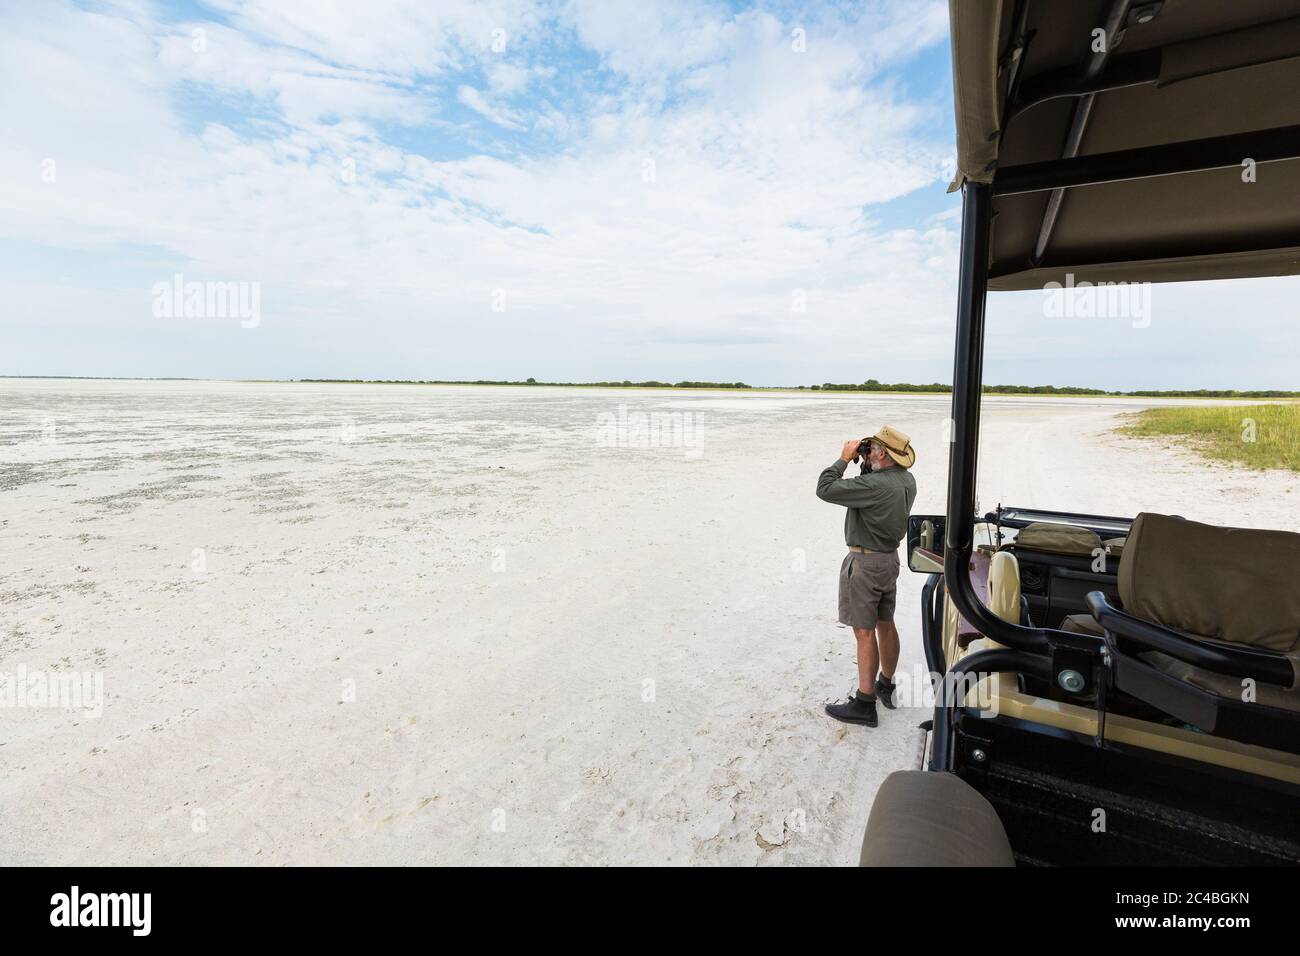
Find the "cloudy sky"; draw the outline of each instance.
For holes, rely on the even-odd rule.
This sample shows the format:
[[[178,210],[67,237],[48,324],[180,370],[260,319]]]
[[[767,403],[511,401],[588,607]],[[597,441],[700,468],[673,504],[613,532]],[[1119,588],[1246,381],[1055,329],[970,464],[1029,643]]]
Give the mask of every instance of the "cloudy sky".
[[[757,3],[467,0],[221,0],[180,2],[0,2],[0,373],[125,376],[744,380],[756,384],[950,379],[959,201],[945,192],[953,156],[946,4],[934,2]],[[1041,293],[1002,294],[991,300],[987,380],[1031,384],[1300,388],[1296,279],[1156,287],[1149,325],[1045,317]],[[159,314],[160,289],[180,275],[185,283],[241,283],[258,294],[256,320]]]

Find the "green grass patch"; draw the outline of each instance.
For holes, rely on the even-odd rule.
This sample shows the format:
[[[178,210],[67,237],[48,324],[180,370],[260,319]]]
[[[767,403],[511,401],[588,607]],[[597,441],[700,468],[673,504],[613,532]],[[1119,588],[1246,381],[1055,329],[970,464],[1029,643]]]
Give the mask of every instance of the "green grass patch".
[[[1255,469],[1279,468],[1300,471],[1300,404],[1286,404],[1216,407],[1166,407],[1146,409],[1135,414],[1120,429],[1121,433],[1142,437],[1164,437],[1182,440],[1190,448],[1209,458],[1239,463]]]

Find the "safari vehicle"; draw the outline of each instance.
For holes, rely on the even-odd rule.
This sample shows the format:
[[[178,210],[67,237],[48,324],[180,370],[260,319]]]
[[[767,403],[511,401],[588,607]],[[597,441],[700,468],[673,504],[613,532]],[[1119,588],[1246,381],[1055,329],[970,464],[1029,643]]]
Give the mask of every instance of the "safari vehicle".
[[[929,669],[940,675],[923,770],[891,774],[873,804],[861,855],[863,864],[1281,864],[1300,860],[1300,533],[1218,528],[1181,517],[1148,513],[1122,518],[1006,507],[978,516],[975,503],[986,293],[1060,284],[1228,279],[1300,273],[1300,3],[1295,0],[1163,0],[950,0],[958,164],[963,206],[947,515],[914,517],[907,546],[911,568],[930,573],[923,592],[923,631]]]

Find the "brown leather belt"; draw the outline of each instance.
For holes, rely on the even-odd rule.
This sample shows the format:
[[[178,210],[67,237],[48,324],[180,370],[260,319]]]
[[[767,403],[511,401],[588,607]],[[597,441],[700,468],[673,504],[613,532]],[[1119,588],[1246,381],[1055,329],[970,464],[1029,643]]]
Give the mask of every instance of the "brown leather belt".
[[[848,550],[852,552],[864,554],[872,554],[885,553],[874,551],[857,546],[848,545]]]

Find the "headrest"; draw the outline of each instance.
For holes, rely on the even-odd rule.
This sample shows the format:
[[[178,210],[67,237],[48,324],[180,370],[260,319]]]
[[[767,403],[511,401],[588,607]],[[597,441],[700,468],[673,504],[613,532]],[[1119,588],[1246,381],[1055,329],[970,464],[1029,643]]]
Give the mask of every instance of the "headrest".
[[[1284,531],[1218,527],[1171,516],[1142,512],[1132,524],[1119,568],[1118,584],[1125,611],[1140,618],[1195,635],[1286,652],[1300,647],[1300,534]]]

